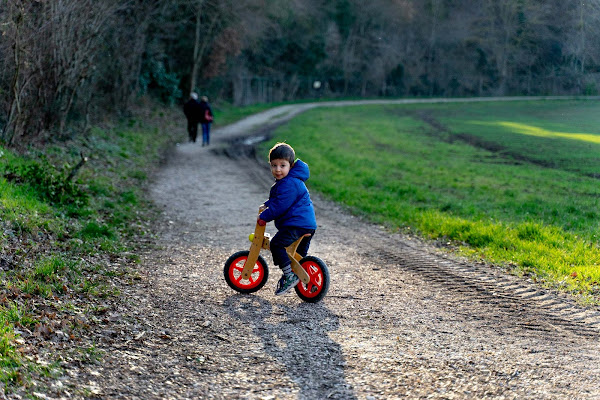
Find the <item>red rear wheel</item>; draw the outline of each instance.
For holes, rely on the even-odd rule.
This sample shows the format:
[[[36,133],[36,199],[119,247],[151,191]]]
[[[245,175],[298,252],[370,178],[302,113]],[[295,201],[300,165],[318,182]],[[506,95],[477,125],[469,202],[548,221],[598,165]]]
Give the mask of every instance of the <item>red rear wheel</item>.
[[[307,302],[314,303],[318,302],[323,299],[327,292],[329,287],[330,275],[326,264],[319,258],[312,256],[308,256],[299,261],[301,265],[309,275],[310,281],[307,285],[301,281],[299,283],[295,288],[297,295],[303,300]]]
[[[259,255],[249,279],[245,279],[242,277],[242,273],[244,266],[249,254],[249,251],[239,251],[228,258],[224,267],[224,277],[228,285],[233,289],[241,293],[252,293],[261,289],[267,281],[268,277],[268,269],[266,261]]]

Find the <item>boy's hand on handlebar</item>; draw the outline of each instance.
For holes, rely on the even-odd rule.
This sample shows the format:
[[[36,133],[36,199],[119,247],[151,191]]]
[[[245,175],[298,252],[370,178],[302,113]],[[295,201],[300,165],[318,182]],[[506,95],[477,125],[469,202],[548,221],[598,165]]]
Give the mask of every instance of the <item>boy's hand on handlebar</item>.
[[[257,220],[258,225],[261,226],[265,226],[267,222],[261,219],[260,217],[260,213],[261,213],[269,207],[264,206],[266,205],[265,204],[261,204],[259,207],[259,216]]]

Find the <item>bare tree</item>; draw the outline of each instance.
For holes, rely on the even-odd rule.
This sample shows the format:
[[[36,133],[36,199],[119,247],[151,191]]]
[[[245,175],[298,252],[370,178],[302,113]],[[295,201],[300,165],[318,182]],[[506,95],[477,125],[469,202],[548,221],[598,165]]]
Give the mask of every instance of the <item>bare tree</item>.
[[[160,17],[164,15],[172,4],[168,2],[159,0],[127,0],[120,2],[121,6],[113,17],[112,24],[113,28],[108,31],[104,39],[105,46],[101,50],[98,60],[95,79],[99,92],[106,99],[98,99],[101,106],[110,109],[121,106],[126,109],[140,93],[140,78],[142,71],[144,55],[149,45],[150,25]]]
[[[0,12],[0,25],[2,29],[2,35],[5,39],[0,41],[3,45],[0,49],[2,64],[4,90],[5,94],[3,104],[5,119],[1,139],[10,144],[16,132],[24,126],[24,109],[23,100],[24,92],[29,83],[28,75],[30,67],[26,59],[27,46],[31,40],[29,22],[29,7],[23,1],[8,1],[6,5]]]
[[[257,35],[262,31],[261,26],[255,23],[258,18],[256,11],[260,8],[261,2],[254,0],[191,0],[188,5],[194,16],[194,37],[190,77],[189,91],[198,90],[198,78],[213,78],[224,72],[223,69],[229,58],[237,56],[242,48],[243,39]]]
[[[8,0],[8,7],[5,11],[6,19],[5,32],[14,50],[10,58],[4,61],[4,71],[10,76],[11,86],[11,95],[6,105],[7,116],[2,138],[6,143],[11,144],[18,138],[25,136],[42,137],[47,130],[55,126],[59,132],[64,131],[69,114],[77,102],[84,97],[81,91],[88,90],[103,43],[102,38],[111,25],[108,23],[118,8],[116,1],[105,1],[100,4],[91,0],[50,0],[43,2],[33,2],[21,0]]]
[[[190,76],[190,92],[196,90],[198,74],[205,56],[206,50],[211,41],[212,32],[220,16],[214,12],[211,16],[208,12],[204,13],[206,0],[197,0],[193,7],[195,10],[195,36],[192,60],[192,70]],[[202,33],[204,24],[206,27]],[[203,18],[205,14],[207,17]]]

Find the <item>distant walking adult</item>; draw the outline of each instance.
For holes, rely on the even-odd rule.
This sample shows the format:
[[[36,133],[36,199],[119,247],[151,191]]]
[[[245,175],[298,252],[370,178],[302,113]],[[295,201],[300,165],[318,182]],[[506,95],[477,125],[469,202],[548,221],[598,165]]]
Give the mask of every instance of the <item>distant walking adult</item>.
[[[190,142],[196,142],[198,131],[198,123],[200,122],[201,110],[201,105],[198,99],[197,93],[192,92],[188,101],[184,104],[183,111],[187,119],[187,128]]]
[[[213,121],[213,115],[212,110],[208,102],[208,97],[202,95],[200,103],[200,122],[202,129],[203,138],[202,145],[207,147],[210,143],[210,126]]]

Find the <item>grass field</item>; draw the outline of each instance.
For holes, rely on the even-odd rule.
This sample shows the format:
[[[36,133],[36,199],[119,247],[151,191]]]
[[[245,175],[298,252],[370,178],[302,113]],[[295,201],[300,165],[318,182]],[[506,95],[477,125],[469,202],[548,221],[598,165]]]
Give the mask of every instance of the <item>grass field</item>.
[[[299,156],[311,165],[309,187],[392,229],[408,231],[445,243],[467,256],[506,266],[516,273],[527,274],[548,285],[582,294],[582,298],[597,302],[600,295],[600,252],[598,234],[600,218],[600,103],[593,101],[558,100],[554,101],[538,101],[420,105],[359,106],[344,108],[319,108],[303,114],[279,129],[271,142],[265,144],[265,150],[275,141],[286,141],[295,148]]]

